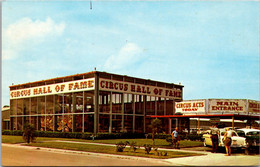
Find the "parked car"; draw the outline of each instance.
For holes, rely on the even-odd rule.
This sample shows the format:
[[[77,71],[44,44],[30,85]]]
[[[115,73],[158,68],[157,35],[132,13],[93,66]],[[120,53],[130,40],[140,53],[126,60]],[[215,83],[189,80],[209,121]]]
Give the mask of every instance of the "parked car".
[[[235,132],[237,131],[231,130],[232,131],[232,135],[231,139],[232,139],[231,147],[234,148],[247,148],[248,146],[247,142],[245,137],[241,137]],[[210,137],[211,136],[210,133],[208,134],[204,134],[202,138],[203,138],[204,144],[204,146],[212,146],[212,141]],[[224,140],[225,129],[218,129],[220,130],[219,143],[219,147],[225,147],[224,143],[223,139]]]
[[[235,128],[233,129],[233,127],[224,127],[226,128],[224,129],[229,128],[230,130],[235,130],[236,132],[236,130],[241,128],[238,127],[234,127]]]
[[[236,131],[239,136],[244,137],[247,139],[249,146],[258,146],[259,148],[260,144],[260,130],[256,129],[237,129]]]
[[[202,128],[201,127],[198,131],[198,128],[190,128],[190,134],[198,134],[198,135],[206,133],[206,131]],[[186,129],[182,132],[188,133],[188,129]]]

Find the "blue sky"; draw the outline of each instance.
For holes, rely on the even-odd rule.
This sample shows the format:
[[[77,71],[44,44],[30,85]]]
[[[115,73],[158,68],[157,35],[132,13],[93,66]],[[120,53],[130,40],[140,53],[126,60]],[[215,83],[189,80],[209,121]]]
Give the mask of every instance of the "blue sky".
[[[98,71],[103,71],[172,83],[181,83],[184,87],[184,100],[212,98],[227,98],[259,100],[259,2],[255,1],[154,1],[92,1],[92,11],[89,1],[57,1],[53,2],[49,1],[44,2],[38,1],[10,1],[2,3],[2,105],[9,104],[9,85],[18,84],[93,71],[96,66]]]

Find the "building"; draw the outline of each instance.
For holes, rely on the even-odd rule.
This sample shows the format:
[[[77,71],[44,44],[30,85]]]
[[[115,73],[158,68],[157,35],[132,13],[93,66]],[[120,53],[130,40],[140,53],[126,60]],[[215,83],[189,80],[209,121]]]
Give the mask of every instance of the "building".
[[[175,112],[175,102],[182,102],[183,94],[183,86],[178,84],[168,83],[139,78],[96,71],[86,73],[73,75],[34,82],[10,86],[10,117],[11,121],[10,130],[23,130],[23,127],[27,122],[33,124],[37,130],[46,131],[75,132],[90,132],[94,133],[103,132],[138,132],[145,133],[150,132],[149,124],[152,118],[146,116],[160,116],[173,115]],[[171,130],[168,119],[162,120],[166,132]]]
[[[46,131],[73,132],[90,132],[92,133],[105,132],[113,133],[118,132],[127,132],[150,133],[151,129],[149,126],[153,118],[159,118],[162,122],[164,133],[171,133],[173,128],[178,127],[182,130],[193,128],[208,128],[213,124],[226,122],[225,125],[242,127],[250,126],[260,119],[260,101],[244,99],[217,99],[183,100],[183,86],[178,84],[168,83],[109,73],[96,71],[86,73],[73,75],[34,82],[10,86],[10,123],[9,128],[12,130],[23,130],[23,127],[27,122],[33,124],[37,130]]]
[[[2,109],[2,130],[6,130],[10,129],[10,107],[8,106],[4,106]]]
[[[247,99],[201,99],[197,100],[185,100],[181,102],[175,102],[175,115],[163,115],[165,116],[154,115],[149,117],[153,118],[168,119],[169,125],[170,127],[177,126],[183,130],[187,129],[187,132],[191,128],[201,129],[199,128],[207,129],[214,124],[218,124],[221,127],[225,127],[225,126],[234,128],[236,126],[241,128],[250,127],[259,128],[259,124],[256,122],[260,120],[260,101],[251,100]]]

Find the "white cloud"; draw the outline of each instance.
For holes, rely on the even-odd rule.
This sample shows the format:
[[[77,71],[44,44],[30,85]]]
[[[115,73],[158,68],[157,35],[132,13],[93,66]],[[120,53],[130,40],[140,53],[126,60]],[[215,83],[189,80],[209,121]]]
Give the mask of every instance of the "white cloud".
[[[47,35],[55,34],[59,35],[63,33],[65,26],[65,24],[63,23],[58,24],[54,22],[51,18],[48,18],[44,21],[37,20],[33,21],[32,19],[28,18],[22,18],[22,19],[11,25],[9,25],[6,31],[7,38],[10,40],[14,43],[19,43],[24,41],[25,40],[35,38],[43,37]]]
[[[141,59],[142,57],[141,53],[143,52],[143,49],[142,49],[137,45],[134,43],[128,43],[122,47],[119,51],[117,55],[111,55],[106,61],[104,66],[106,70],[113,69],[121,69],[128,66],[132,65]]]
[[[13,59],[17,57],[18,53],[20,54],[20,52],[23,48],[27,41],[28,42],[33,43],[37,42],[37,43],[41,42],[46,41],[48,37],[51,37],[61,35],[64,31],[65,27],[65,23],[55,23],[52,19],[48,17],[45,21],[37,20],[33,20],[30,18],[25,17],[21,19],[14,23],[8,26],[3,32],[3,60]]]

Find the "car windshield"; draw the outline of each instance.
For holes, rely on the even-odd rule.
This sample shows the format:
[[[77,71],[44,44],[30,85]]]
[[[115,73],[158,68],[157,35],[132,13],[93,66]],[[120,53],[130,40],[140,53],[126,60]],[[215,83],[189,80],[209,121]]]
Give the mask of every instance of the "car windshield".
[[[237,134],[240,136],[244,137],[245,136],[245,132],[240,130],[237,130]]]
[[[260,132],[258,131],[253,131],[249,132],[245,135],[250,136],[259,136],[260,134]]]

